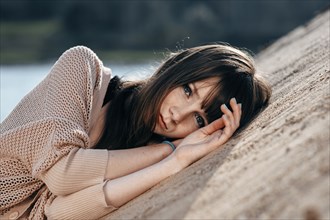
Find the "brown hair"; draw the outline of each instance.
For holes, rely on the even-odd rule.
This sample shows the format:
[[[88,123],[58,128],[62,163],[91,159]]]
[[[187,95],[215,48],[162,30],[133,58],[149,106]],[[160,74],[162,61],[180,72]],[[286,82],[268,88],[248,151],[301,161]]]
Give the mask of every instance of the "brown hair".
[[[225,44],[213,44],[186,49],[172,54],[156,71],[153,76],[146,80],[138,82],[121,82],[118,77],[113,78],[108,89],[107,93],[112,95],[111,102],[107,115],[105,129],[96,147],[98,148],[119,149],[137,147],[147,144],[154,136],[153,131],[161,103],[169,92],[175,88],[194,82],[212,77],[217,77],[219,81],[204,102],[204,108],[207,115],[208,122],[212,122],[223,114],[219,110],[221,104],[225,104],[230,108],[229,101],[234,96],[237,100],[237,102],[242,103],[242,114],[240,127],[246,125],[268,102],[271,95],[271,89],[267,82],[260,76],[256,74],[253,58],[246,52]]]

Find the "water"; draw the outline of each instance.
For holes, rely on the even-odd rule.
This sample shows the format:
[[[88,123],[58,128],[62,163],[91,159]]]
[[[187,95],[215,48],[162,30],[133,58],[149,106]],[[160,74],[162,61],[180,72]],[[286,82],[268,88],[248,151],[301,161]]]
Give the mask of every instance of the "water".
[[[1,97],[0,104],[1,122],[5,119],[23,97],[30,91],[40,82],[44,79],[49,72],[53,64],[43,64],[41,65],[29,65],[7,66],[0,66],[0,99]],[[131,80],[144,78],[151,74],[154,70],[155,66],[148,63],[144,63],[140,64],[129,65],[109,64],[104,65],[112,69],[113,75],[117,75],[126,79]]]

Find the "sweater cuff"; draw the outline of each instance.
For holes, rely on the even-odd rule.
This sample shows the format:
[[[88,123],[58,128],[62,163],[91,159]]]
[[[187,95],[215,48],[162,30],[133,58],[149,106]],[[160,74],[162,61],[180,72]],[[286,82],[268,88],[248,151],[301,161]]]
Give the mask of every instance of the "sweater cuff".
[[[105,200],[104,189],[105,182],[99,184],[85,189],[70,195],[56,197],[50,205],[45,208],[45,212],[46,216],[50,219],[97,219],[117,209],[115,207],[107,205]]]

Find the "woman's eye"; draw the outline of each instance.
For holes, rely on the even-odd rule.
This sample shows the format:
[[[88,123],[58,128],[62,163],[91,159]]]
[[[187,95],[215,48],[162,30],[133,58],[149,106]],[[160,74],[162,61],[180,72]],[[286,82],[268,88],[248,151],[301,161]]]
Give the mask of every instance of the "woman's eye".
[[[205,124],[204,120],[200,115],[196,114],[195,113],[195,117],[198,127],[201,128],[205,126]]]
[[[186,85],[183,85],[183,89],[185,94],[189,97],[191,95],[192,91],[188,84],[184,84]]]

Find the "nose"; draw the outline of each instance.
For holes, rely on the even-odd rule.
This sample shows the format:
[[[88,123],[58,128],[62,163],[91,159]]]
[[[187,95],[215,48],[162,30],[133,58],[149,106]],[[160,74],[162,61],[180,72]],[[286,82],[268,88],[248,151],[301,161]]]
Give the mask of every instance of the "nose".
[[[181,108],[177,106],[174,106],[169,109],[169,110],[171,114],[172,120],[177,124],[184,120],[190,113],[191,111],[192,113],[192,106],[188,106],[183,108]]]

